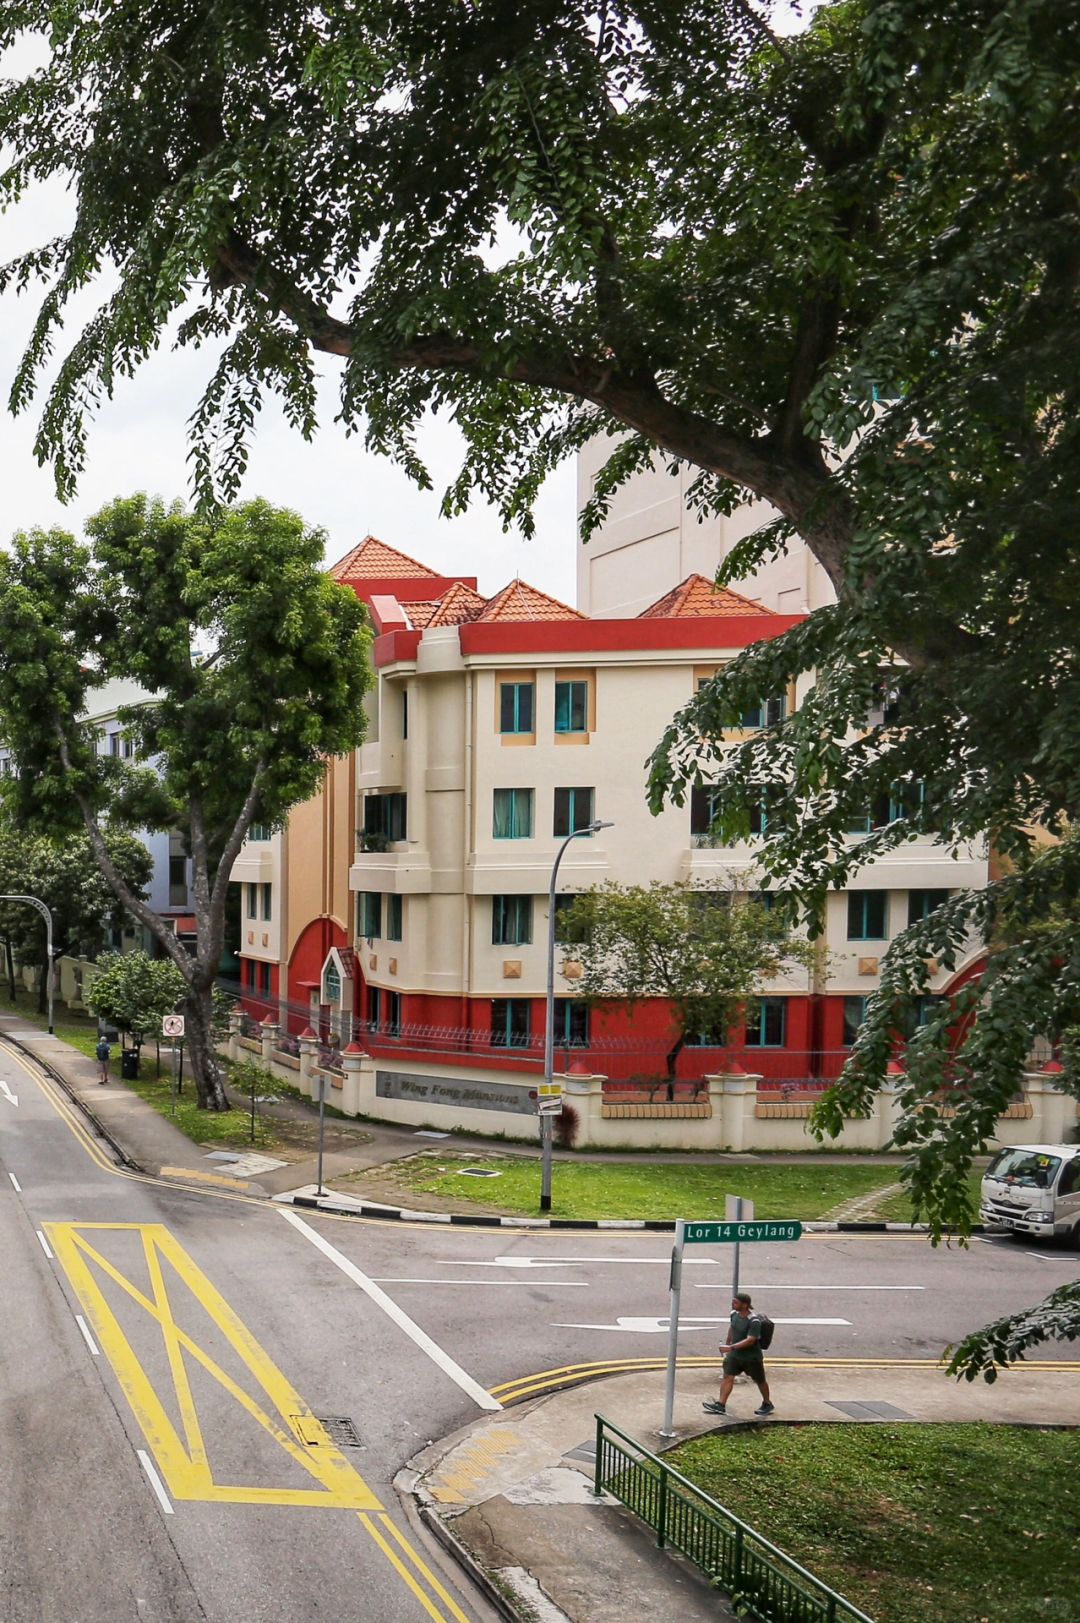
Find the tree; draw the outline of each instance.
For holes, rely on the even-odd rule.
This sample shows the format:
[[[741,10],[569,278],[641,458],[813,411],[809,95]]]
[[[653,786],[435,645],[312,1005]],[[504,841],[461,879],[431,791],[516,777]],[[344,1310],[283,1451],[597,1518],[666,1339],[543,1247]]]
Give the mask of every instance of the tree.
[[[226,893],[234,861],[253,818],[280,824],[291,806],[316,792],[327,756],[354,749],[363,734],[362,699],[370,680],[365,612],[355,596],[322,573],[324,536],[290,513],[257,501],[202,517],[139,496],[114,502],[88,522],[89,547],[60,531],[20,533],[0,563],[0,729],[15,759],[14,805],[27,824],[82,827],[115,898],[149,931],[185,982],[186,1038],[201,1107],[228,1108],[214,1046],[212,991],[223,947]],[[105,827],[123,822],[130,827],[182,832],[191,860],[198,949],[191,955],[134,889],[112,855]],[[124,731],[136,747],[134,761],[100,754],[97,730],[84,721],[96,690],[115,679],[137,684],[147,697],[117,711]]]
[[[679,720],[654,761],[653,797],[681,796],[699,772],[718,777],[724,823],[738,824],[762,782],[784,785],[786,814],[769,827],[768,859],[778,880],[816,907],[826,888],[916,829],[959,844],[988,832],[1014,864],[1006,904],[1033,917],[1044,894],[1080,889],[1078,853],[1030,850],[1032,820],[1057,830],[1078,815],[1080,767],[1076,736],[1080,329],[1079,36],[1072,9],[1049,0],[841,0],[820,6],[801,35],[778,38],[755,0],[583,1],[426,0],[390,8],[371,0],[75,10],[54,0],[48,61],[0,94],[0,136],[10,144],[9,197],[55,175],[75,189],[73,229],[14,264],[9,278],[47,291],[11,400],[28,406],[71,298],[116,265],[119,282],[70,349],[45,400],[36,447],[69,491],[84,459],[86,404],[149,354],[173,320],[182,344],[215,339],[221,353],[193,422],[199,483],[234,492],[262,392],[277,389],[303,433],[314,431],[313,355],[341,357],[343,418],[424,482],[411,434],[426,410],[450,410],[467,436],[465,465],[444,500],[456,512],[477,488],[524,526],[538,484],[556,460],[606,430],[617,442],[583,518],[587,533],[622,482],[654,454],[696,471],[691,499],[714,512],[759,495],[779,516],[727,560],[732,579],[800,533],[829,575],[839,600],[787,636],[739,657]],[[1031,1035],[1074,1023],[1080,936],[1068,932],[1055,955],[1041,942],[999,953],[967,1008],[966,1105],[944,1131],[921,1102],[956,1062],[945,1024],[931,1024],[911,1049],[900,1142],[909,1149],[913,1191],[934,1228],[967,1223],[962,1175],[1015,1080]],[[818,1118],[826,1129],[881,1081],[897,1002],[918,994],[928,956],[946,961],[971,931],[993,931],[1000,893],[956,899],[894,950],[843,1088]],[[730,719],[809,668],[821,673],[811,702],[722,763],[709,752]],[[906,814],[856,847],[844,837],[853,807],[900,785]],[[27,0],[0,21],[0,46],[43,17]],[[866,728],[886,670],[898,720]]]
[[[67,954],[95,957],[110,931],[123,923],[127,913],[96,864],[90,842],[82,830],[52,837],[22,833],[5,822],[0,833],[0,892],[35,896],[52,910],[54,959]],[[0,902],[0,931],[17,957],[34,964],[38,971],[38,1010],[45,1013],[49,967],[45,922],[39,913],[24,903]],[[109,862],[130,895],[141,904],[153,869],[148,850],[136,836],[105,823],[100,830],[100,840]]]
[[[160,1037],[163,1017],[176,1011],[186,995],[186,982],[175,964],[167,959],[154,959],[143,951],[105,955],[86,999],[99,1018],[131,1036],[138,1048],[149,1034]]]
[[[761,904],[726,891],[712,891],[690,882],[628,886],[612,881],[578,895],[560,919],[561,934],[573,957],[582,964],[581,995],[592,1006],[623,1006],[632,1015],[642,999],[664,999],[669,1004],[673,1042],[665,1055],[669,1092],[673,1090],[678,1056],[689,1039],[702,1038],[724,1047],[765,979],[773,979],[799,963],[810,965],[816,961],[811,945],[792,932],[780,910],[767,911]]]

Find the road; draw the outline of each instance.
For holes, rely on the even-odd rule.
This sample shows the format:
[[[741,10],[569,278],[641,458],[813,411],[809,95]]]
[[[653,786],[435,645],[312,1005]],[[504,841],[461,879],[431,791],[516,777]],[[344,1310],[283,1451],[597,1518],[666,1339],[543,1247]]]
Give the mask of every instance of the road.
[[[252,1201],[236,1193],[184,1191],[119,1169],[63,1096],[26,1061],[0,1044],[0,1223],[6,1306],[0,1323],[0,1615],[6,1623],[215,1623],[370,1619],[372,1623],[485,1623],[490,1613],[402,1511],[392,1485],[395,1473],[418,1449],[487,1411],[570,1379],[665,1355],[669,1238],[641,1234],[463,1230],[328,1218]],[[918,1237],[818,1235],[793,1244],[743,1247],[742,1283],[776,1320],[773,1387],[782,1414],[783,1360],[880,1360],[935,1359],[944,1344],[999,1313],[1034,1301],[1076,1272],[1075,1256],[998,1241],[934,1252]],[[728,1304],[730,1254],[687,1255],[680,1353],[689,1359],[712,1357]]]

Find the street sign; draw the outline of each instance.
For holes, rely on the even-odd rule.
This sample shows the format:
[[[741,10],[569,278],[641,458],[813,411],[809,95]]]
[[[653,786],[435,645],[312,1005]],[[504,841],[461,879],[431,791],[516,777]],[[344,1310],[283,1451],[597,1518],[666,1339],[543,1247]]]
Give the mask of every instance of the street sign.
[[[183,1038],[185,1034],[185,1016],[173,1014],[162,1016],[162,1036]]]
[[[803,1231],[801,1222],[756,1220],[740,1222],[719,1221],[709,1222],[687,1222],[685,1228],[685,1243],[705,1243],[709,1244],[728,1243],[796,1241],[801,1237]]]
[[[561,1114],[563,1107],[563,1092],[561,1083],[540,1082],[537,1089],[537,1110],[539,1115],[548,1115]]]

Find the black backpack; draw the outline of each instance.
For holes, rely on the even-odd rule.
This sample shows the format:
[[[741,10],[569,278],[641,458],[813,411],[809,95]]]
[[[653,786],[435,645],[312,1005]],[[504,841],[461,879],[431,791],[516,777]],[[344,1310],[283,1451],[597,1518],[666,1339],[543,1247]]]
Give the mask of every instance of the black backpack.
[[[765,1313],[754,1313],[754,1320],[759,1324],[758,1339],[758,1347],[763,1351],[768,1349],[772,1344],[775,1328],[774,1321]]]

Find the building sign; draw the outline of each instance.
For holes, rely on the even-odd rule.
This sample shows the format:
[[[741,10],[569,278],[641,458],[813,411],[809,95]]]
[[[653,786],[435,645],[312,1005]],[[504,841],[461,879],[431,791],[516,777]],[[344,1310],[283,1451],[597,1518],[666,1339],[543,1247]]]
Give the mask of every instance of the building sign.
[[[535,1114],[535,1102],[527,1086],[516,1087],[494,1082],[376,1070],[376,1097],[462,1108],[500,1111],[528,1115]]]

